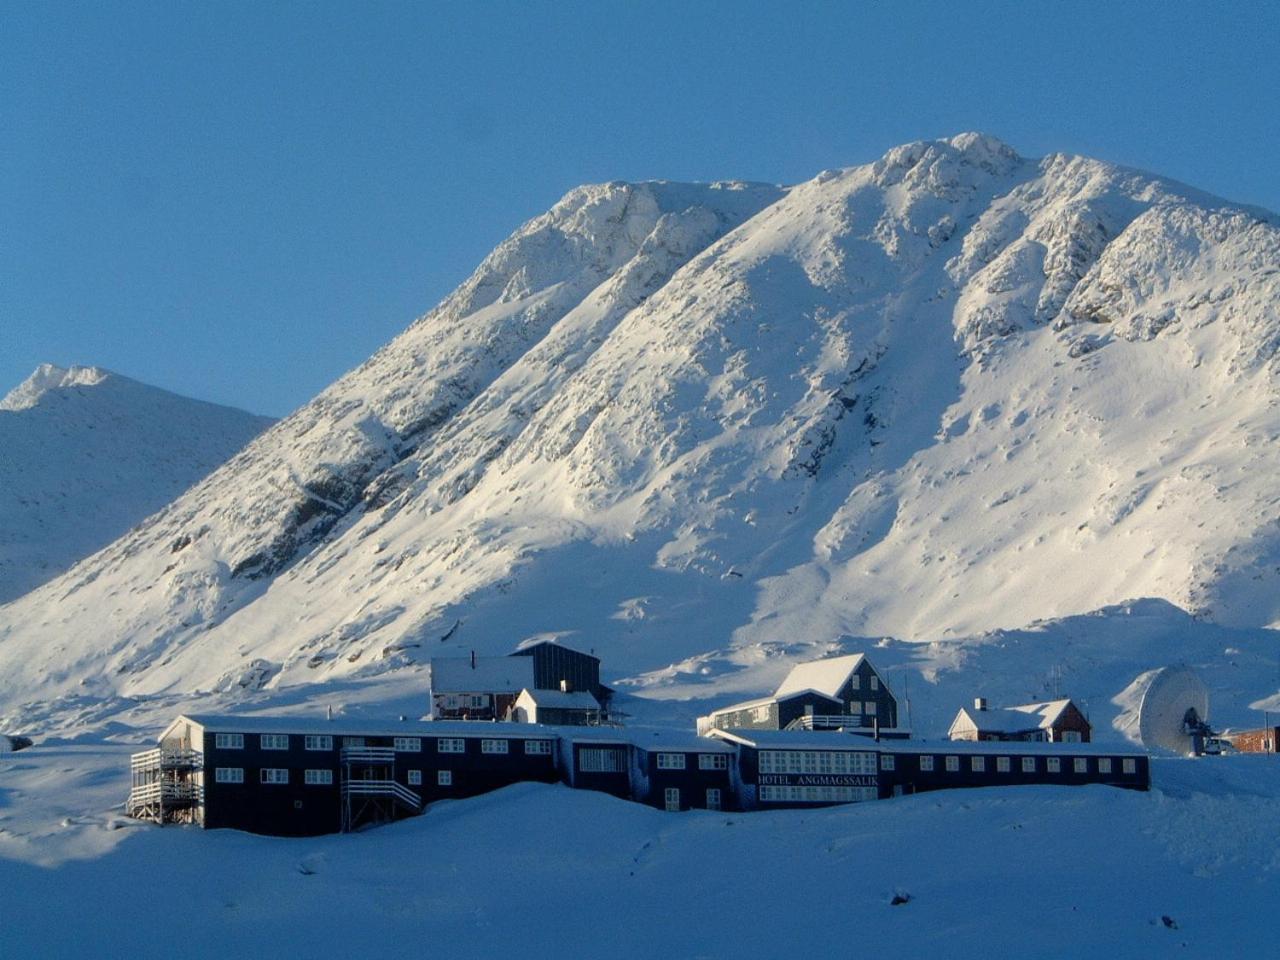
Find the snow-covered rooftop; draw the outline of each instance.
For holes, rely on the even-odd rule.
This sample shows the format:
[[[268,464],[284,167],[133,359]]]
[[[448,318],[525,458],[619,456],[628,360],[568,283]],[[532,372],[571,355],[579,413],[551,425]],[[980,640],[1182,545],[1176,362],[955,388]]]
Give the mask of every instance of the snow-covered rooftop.
[[[524,656],[505,656],[501,657],[483,657],[431,658],[431,689],[434,694],[453,692],[498,692],[515,694],[534,687],[534,666],[532,658]]]
[[[573,709],[600,710],[600,705],[596,698],[588,691],[579,691],[565,692],[557,690],[545,690],[523,689],[517,702],[527,699],[533,702],[538,707],[558,709]]]
[[[263,716],[197,714],[183,714],[175,720],[175,724],[184,719],[199,725],[207,732],[275,733],[298,734],[330,734],[336,736],[491,736],[534,738],[555,738],[559,730],[541,725],[504,722],[464,721],[396,720],[392,718],[373,718],[366,720],[338,716],[331,720],[321,717]]]
[[[856,670],[866,657],[861,653],[796,664],[776,690],[775,697],[780,698],[790,694],[810,690],[834,697],[854,670]]]
[[[590,728],[559,729],[563,740],[580,742],[584,741],[595,742],[632,744],[641,749],[693,752],[725,753],[733,750],[730,745],[710,737],[702,737],[693,732],[657,727],[635,727],[627,728],[594,727]]]
[[[982,710],[971,708],[961,708],[963,712],[979,730],[1002,733],[1013,733],[1052,728],[1070,703],[1068,698],[1053,701],[1020,705],[1004,708],[990,708]]]

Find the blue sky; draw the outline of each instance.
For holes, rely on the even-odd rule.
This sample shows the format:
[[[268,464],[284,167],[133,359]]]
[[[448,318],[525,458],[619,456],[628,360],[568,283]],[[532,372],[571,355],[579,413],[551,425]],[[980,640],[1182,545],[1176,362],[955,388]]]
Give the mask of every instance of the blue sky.
[[[1240,202],[1280,210],[1278,5],[1174,3],[502,3],[56,4],[0,0],[0,394],[42,362],[96,364],[189,395],[282,416],[369,355],[456,286],[497,242],[578,183],[616,179],[750,179],[795,183],[827,168],[868,162],[898,143],[976,129],[999,136],[1028,157],[1055,151],[1082,153],[1163,173]]]

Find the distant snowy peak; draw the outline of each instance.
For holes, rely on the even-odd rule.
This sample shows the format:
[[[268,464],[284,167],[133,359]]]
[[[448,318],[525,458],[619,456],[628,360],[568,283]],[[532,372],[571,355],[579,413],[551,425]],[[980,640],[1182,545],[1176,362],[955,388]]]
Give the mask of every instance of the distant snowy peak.
[[[0,410],[19,411],[35,406],[49,392],[74,386],[95,386],[114,374],[99,367],[75,365],[65,368],[44,362],[24,381],[8,393],[0,402]]]

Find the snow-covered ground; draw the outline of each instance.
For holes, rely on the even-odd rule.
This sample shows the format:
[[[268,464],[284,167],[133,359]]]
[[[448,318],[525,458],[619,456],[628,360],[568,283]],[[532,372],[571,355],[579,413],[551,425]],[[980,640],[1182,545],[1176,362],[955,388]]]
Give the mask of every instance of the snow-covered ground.
[[[815,811],[671,814],[563,786],[517,785],[480,798],[436,804],[419,818],[355,834],[298,840],[136,824],[121,817],[128,747],[78,741],[0,757],[0,954],[13,958],[101,956],[223,958],[230,955],[316,957],[447,954],[531,957],[744,958],[874,952],[886,956],[1104,958],[1189,956],[1272,957],[1280,926],[1277,914],[1280,764],[1274,756],[1156,761],[1154,791],[1144,794],[1105,788],[1026,787],[944,792]]]
[[[172,394],[96,367],[59,367],[45,363],[0,401],[0,604],[15,599],[108,544],[164,506],[225,461],[274,422],[268,418]]]

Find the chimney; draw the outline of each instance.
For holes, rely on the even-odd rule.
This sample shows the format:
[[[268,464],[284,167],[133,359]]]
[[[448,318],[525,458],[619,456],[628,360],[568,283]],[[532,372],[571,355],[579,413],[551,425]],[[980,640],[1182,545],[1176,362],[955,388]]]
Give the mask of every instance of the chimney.
[[[332,721],[332,705],[326,705],[326,721]]]
[[[559,683],[560,691],[565,693],[572,692],[572,683],[567,679],[561,679]]]
[[[974,707],[976,711],[986,711],[988,706],[988,702],[986,698],[982,697],[977,697],[974,701]]]
[[[473,671],[476,667],[476,654],[473,649],[470,656],[470,664]]]

